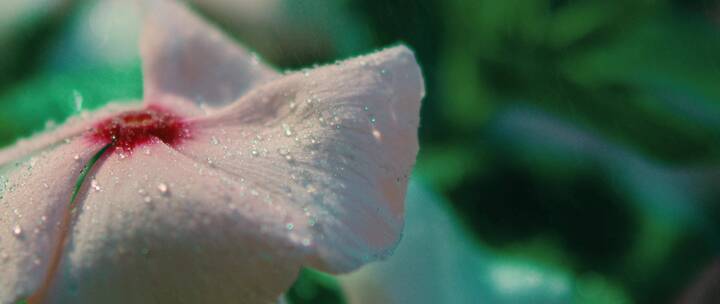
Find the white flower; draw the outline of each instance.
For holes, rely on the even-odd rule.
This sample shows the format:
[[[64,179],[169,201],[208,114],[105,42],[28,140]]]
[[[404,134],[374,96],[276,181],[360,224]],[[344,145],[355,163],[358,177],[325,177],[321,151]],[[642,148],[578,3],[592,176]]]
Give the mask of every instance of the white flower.
[[[0,303],[10,303],[30,297],[30,302],[79,303],[266,303],[272,301],[292,284],[300,267],[307,266],[333,273],[346,272],[388,254],[397,244],[402,229],[405,191],[418,148],[417,136],[420,102],[424,93],[423,80],[412,52],[403,45],[320,68],[283,75],[268,67],[180,5],[156,0],[148,10],[141,40],[145,91],[143,104],[116,105],[73,119],[60,127],[0,151]]]

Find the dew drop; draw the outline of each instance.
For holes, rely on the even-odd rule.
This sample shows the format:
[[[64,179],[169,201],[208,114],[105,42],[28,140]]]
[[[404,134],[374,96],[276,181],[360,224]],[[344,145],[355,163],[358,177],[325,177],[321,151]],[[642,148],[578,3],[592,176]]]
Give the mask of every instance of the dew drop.
[[[288,231],[292,231],[294,228],[294,224],[292,223],[288,223],[286,224],[286,228]]]
[[[292,136],[294,134],[291,127],[290,126],[286,124],[282,124],[282,127],[284,131],[284,135],[288,137]]]
[[[211,142],[213,145],[217,145],[219,144],[219,140],[214,136],[211,137]]]
[[[76,155],[75,154],[73,158],[75,161],[79,161],[80,160],[80,156],[77,154]]]
[[[98,184],[97,180],[93,179],[91,182],[91,187],[96,191],[100,191],[101,189],[100,185]]]
[[[167,185],[168,184],[163,183],[159,183],[157,187],[158,191],[163,194],[167,194],[169,189]]]
[[[255,149],[254,149],[252,150],[251,151],[251,155],[255,157],[259,156],[259,152]]]
[[[22,229],[19,225],[15,225],[12,231],[14,236],[15,235],[17,237],[21,235],[22,233]]]

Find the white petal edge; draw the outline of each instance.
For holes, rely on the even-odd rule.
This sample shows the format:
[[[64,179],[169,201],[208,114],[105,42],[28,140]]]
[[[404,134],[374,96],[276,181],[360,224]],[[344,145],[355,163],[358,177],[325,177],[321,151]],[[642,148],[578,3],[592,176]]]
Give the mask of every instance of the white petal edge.
[[[404,199],[407,183],[418,149],[417,131],[419,124],[420,102],[425,93],[421,72],[412,52],[406,46],[399,46],[368,55],[307,71],[290,74],[254,90],[237,102],[213,115],[196,121],[200,128],[193,141],[184,146],[181,152],[199,161],[209,162],[219,169],[241,176],[249,183],[270,193],[274,200],[287,201],[289,206],[305,213],[308,219],[290,224],[300,234],[312,251],[305,264],[329,272],[344,272],[352,270],[367,262],[388,256],[399,240],[403,224]]]
[[[235,101],[251,88],[278,77],[277,73],[271,68],[267,66],[255,55],[245,50],[238,44],[194,13],[183,4],[165,0],[153,0],[145,3],[144,23],[140,44],[144,78],[145,102],[173,102],[166,99],[181,99],[208,106],[208,110]]]

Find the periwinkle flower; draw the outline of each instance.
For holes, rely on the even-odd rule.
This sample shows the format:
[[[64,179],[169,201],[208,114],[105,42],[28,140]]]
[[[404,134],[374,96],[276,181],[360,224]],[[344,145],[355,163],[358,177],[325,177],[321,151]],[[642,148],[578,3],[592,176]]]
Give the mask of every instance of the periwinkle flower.
[[[417,136],[420,102],[424,93],[423,79],[412,52],[403,46],[309,70],[280,75],[179,4],[157,0],[147,9],[141,41],[145,92],[142,104],[111,104],[102,109],[72,119],[57,128],[0,151],[0,303],[12,303],[25,299],[35,303],[270,303],[291,285],[303,265],[332,273],[348,272],[392,252],[402,231],[405,190],[418,148]]]

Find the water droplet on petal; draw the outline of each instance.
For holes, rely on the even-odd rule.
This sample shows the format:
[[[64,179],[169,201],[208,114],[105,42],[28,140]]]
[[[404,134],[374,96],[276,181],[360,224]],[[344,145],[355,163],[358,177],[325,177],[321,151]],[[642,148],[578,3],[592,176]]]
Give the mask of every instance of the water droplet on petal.
[[[292,231],[294,228],[294,224],[292,223],[287,223],[286,225],[286,229],[290,231]]]
[[[13,228],[12,233],[13,231],[13,235],[17,236],[16,237],[21,235],[22,233],[22,229],[19,225],[15,225]]]
[[[292,136],[293,134],[292,128],[290,126],[286,124],[282,124],[282,127],[284,131],[284,135],[288,137]]]
[[[168,193],[169,188],[168,188],[167,184],[163,183],[159,183],[161,184],[158,184],[157,188],[160,193],[164,194]]]
[[[101,189],[101,188],[96,179],[92,179],[91,184],[92,189],[94,189],[96,191],[100,191]]]

